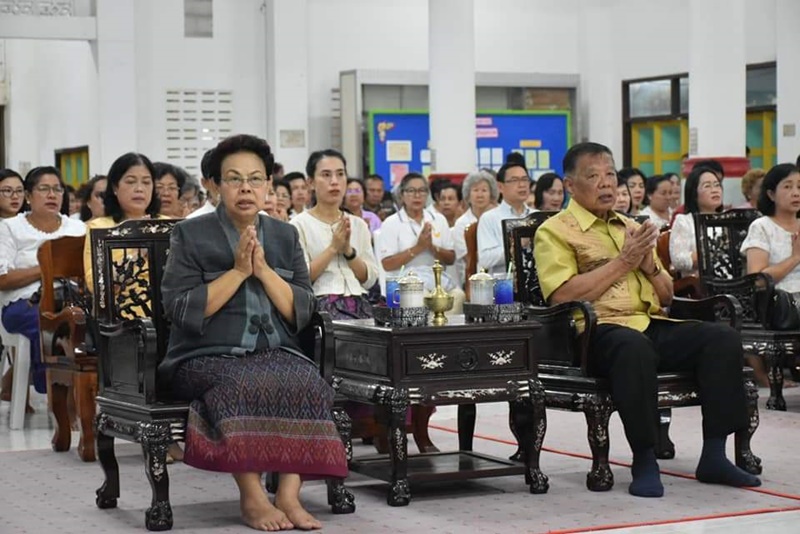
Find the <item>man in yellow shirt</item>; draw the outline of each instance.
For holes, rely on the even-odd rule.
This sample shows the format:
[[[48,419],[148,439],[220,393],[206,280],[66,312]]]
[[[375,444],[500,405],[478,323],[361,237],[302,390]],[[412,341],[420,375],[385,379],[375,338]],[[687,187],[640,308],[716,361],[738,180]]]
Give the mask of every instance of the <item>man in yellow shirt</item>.
[[[633,455],[631,494],[644,497],[661,497],[664,492],[654,451],[657,432],[657,371],[694,371],[699,385],[702,402],[704,444],[695,475],[702,482],[741,486],[759,486],[760,479],[734,466],[726,457],[725,444],[728,435],[748,426],[743,378],[743,353],[739,334],[727,325],[693,321],[679,322],[666,319],[663,307],[670,304],[673,298],[671,277],[662,269],[654,249],[659,230],[648,222],[641,225],[612,211],[616,199],[617,179],[613,155],[607,147],[596,143],[580,143],[569,150],[563,160],[564,184],[571,196],[568,208],[541,225],[536,233],[534,252],[542,293],[551,305],[579,299],[592,302],[600,323],[591,341],[589,373],[609,379],[613,399],[622,421]]]

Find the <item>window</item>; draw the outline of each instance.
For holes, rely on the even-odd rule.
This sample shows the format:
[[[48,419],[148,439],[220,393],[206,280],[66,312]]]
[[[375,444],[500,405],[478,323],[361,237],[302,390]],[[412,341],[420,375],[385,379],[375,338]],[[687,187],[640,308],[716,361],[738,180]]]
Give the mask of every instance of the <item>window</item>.
[[[212,0],[184,0],[184,35],[188,38],[213,38],[213,5]]]
[[[167,161],[184,168],[191,174],[200,175],[200,162],[205,151],[214,147],[221,140],[232,135],[232,113],[233,109],[232,92],[224,90],[167,90],[166,95],[166,141]]]
[[[630,118],[671,115],[672,100],[671,95],[672,83],[670,79],[659,80],[630,83],[628,87],[629,91]]]

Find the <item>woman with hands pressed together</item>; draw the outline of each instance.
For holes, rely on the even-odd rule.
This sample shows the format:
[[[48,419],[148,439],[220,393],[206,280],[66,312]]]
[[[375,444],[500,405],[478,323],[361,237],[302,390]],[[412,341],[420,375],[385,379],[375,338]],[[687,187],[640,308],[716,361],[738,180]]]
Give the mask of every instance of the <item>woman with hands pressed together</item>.
[[[308,271],[296,228],[260,213],[275,160],[266,142],[250,135],[238,135],[221,141],[213,153],[212,173],[222,199],[215,212],[181,222],[173,229],[170,252],[162,283],[164,306],[172,322],[168,351],[159,369],[161,378],[170,383],[176,397],[191,401],[186,440],[185,463],[199,468],[232,473],[239,489],[242,520],[255,530],[319,529],[321,523],[304,509],[299,500],[301,477],[345,477],[347,469],[344,447],[331,417],[334,393],[313,362],[300,352],[297,335],[308,323],[316,306]],[[280,481],[274,504],[269,499],[261,482],[263,472],[279,473]]]
[[[795,294],[800,293],[800,237],[800,221],[797,217],[800,210],[800,171],[794,164],[780,164],[772,168],[764,177],[758,201],[758,210],[765,215],[751,223],[747,236],[741,246],[741,252],[747,256],[747,274],[762,272],[769,274],[775,282],[777,288]]]
[[[335,319],[371,318],[373,313],[366,297],[370,287],[375,284],[378,274],[377,262],[372,249],[370,229],[361,217],[347,213],[340,209],[348,183],[344,156],[335,150],[328,149],[312,153],[307,163],[306,171],[317,200],[316,206],[302,212],[292,219],[291,224],[298,229],[300,242],[304,252],[319,309],[328,312]]]

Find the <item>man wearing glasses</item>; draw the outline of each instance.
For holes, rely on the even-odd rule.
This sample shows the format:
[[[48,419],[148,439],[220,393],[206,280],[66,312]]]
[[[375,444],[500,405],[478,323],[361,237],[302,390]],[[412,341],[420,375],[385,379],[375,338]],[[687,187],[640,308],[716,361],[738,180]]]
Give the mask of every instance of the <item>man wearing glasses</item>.
[[[530,180],[527,170],[520,162],[509,162],[502,166],[498,172],[497,177],[498,186],[502,195],[502,202],[496,207],[486,212],[478,221],[477,239],[478,243],[478,268],[483,267],[491,274],[501,274],[506,271],[505,256],[502,228],[502,220],[524,218],[534,211],[525,204],[530,190]]]

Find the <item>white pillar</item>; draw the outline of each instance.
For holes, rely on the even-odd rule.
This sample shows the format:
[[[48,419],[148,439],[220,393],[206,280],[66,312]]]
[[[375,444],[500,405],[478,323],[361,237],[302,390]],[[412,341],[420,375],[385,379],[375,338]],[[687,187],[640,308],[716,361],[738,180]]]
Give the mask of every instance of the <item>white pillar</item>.
[[[267,140],[274,152],[277,161],[283,164],[286,172],[298,171],[305,172],[305,164],[310,152],[330,147],[308,147],[308,105],[309,101],[308,80],[308,0],[266,0],[266,25],[267,95]],[[353,169],[358,169],[359,162],[348,162]],[[336,39],[335,30],[331,29],[330,39]]]
[[[800,86],[800,64],[797,57],[800,50],[800,33],[797,28],[800,23],[800,3],[796,0],[777,0],[776,13],[777,24],[775,35],[776,40],[777,82],[777,163],[795,162],[800,154],[800,101],[797,97],[797,91]]]
[[[725,177],[741,177],[749,166],[745,153],[746,131],[746,83],[745,26],[745,0],[704,0],[690,2],[689,106],[690,160],[713,158],[719,160],[725,168]],[[738,180],[725,180],[724,203],[739,203],[743,201]]]
[[[429,87],[430,147],[435,150],[432,171],[440,173],[454,173],[470,172],[476,167],[475,104],[475,41],[474,0],[429,0]]]
[[[98,110],[99,154],[90,153],[91,167],[98,174],[105,173],[116,158],[124,153],[137,150],[137,79],[135,65],[135,38],[134,23],[135,19],[134,0],[96,0],[97,39],[94,43],[95,60],[98,78]]]

